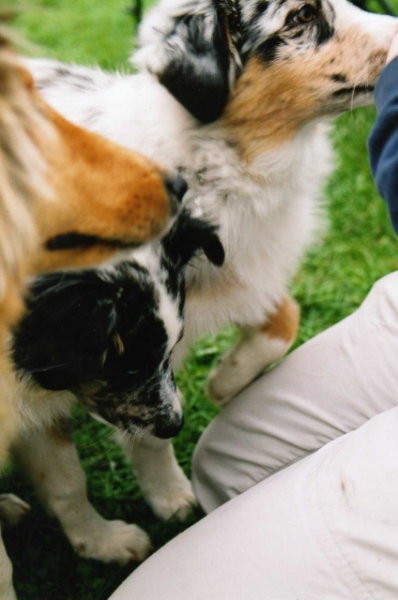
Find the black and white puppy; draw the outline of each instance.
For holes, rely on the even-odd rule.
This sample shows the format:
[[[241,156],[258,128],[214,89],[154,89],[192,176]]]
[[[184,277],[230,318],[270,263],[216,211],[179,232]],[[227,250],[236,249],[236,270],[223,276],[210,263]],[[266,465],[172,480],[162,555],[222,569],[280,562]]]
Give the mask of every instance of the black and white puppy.
[[[164,239],[134,252],[119,262],[106,264],[99,269],[68,270],[39,277],[33,281],[27,301],[27,313],[15,332],[13,350],[14,364],[20,379],[18,406],[26,422],[25,432],[17,446],[20,460],[28,466],[30,476],[41,486],[39,490],[51,511],[59,517],[72,544],[83,556],[121,562],[146,556],[150,546],[148,537],[135,526],[117,523],[113,543],[108,521],[100,520],[93,537],[92,528],[85,538],[86,519],[76,527],[76,513],[82,510],[82,499],[58,510],[59,491],[57,484],[51,485],[51,474],[66,468],[73,470],[65,485],[74,487],[82,478],[74,447],[70,444],[68,462],[57,466],[57,452],[60,439],[64,458],[68,444],[63,434],[65,417],[76,399],[94,416],[127,434],[169,438],[176,435],[182,427],[183,419],[179,396],[170,364],[170,354],[183,332],[185,290],[184,271],[190,260],[202,250],[211,263],[220,267],[224,259],[224,250],[218,238],[215,227],[183,210],[173,227]],[[41,482],[34,462],[30,466],[31,456],[37,457],[46,437],[55,447],[53,453],[44,452],[40,468],[46,470],[45,483]],[[66,496],[71,499],[73,495],[70,489]]]

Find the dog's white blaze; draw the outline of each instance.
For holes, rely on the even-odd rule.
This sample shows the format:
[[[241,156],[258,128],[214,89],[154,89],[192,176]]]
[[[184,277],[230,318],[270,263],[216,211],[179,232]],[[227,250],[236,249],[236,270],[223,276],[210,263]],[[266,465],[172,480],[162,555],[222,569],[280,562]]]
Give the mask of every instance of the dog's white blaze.
[[[168,295],[164,285],[158,285],[159,297],[159,305],[158,314],[163,323],[167,333],[168,344],[167,345],[167,351],[170,352],[177,342],[181,333],[183,324],[178,311],[178,307],[175,301]]]
[[[166,330],[168,342],[167,345],[167,352],[170,352],[177,342],[180,336],[183,324],[182,320],[179,315],[178,305],[167,292],[164,281],[164,277],[159,270],[159,257],[158,253],[159,247],[155,245],[147,245],[132,252],[131,257],[147,269],[151,275],[152,281],[159,295],[158,314],[160,319],[163,323]]]

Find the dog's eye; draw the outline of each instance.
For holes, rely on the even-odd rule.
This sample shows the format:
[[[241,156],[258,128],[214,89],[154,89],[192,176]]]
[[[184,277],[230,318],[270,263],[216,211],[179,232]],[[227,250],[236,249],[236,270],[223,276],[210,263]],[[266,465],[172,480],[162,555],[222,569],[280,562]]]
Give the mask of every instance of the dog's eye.
[[[299,24],[306,24],[310,22],[315,20],[318,16],[318,9],[314,5],[310,4],[304,4],[300,9],[291,14],[289,19],[290,23]]]

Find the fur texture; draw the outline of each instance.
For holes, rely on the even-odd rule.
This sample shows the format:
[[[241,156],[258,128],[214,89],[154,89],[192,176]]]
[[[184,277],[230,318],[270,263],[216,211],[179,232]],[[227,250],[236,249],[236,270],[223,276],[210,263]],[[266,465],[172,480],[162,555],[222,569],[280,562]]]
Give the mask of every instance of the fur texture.
[[[40,422],[42,410],[40,402],[29,402],[31,385],[48,390],[72,392],[89,412],[120,430],[135,435],[138,429],[165,439],[177,434],[182,425],[182,413],[170,363],[171,352],[183,333],[183,317],[185,294],[184,272],[188,264],[201,249],[215,265],[222,266],[225,253],[212,226],[183,210],[170,231],[162,240],[132,254],[124,260],[105,264],[97,269],[72,270],[56,272],[38,278],[31,284],[27,298],[27,311],[15,330],[13,338],[13,361],[25,392],[20,387],[18,395],[22,398],[21,410],[25,415],[31,412],[33,421]],[[53,399],[51,413],[55,413],[57,400]]]
[[[179,363],[187,347],[198,336],[215,331],[231,322],[250,328],[261,328],[285,300],[287,283],[320,226],[319,202],[323,183],[332,163],[326,125],[331,117],[354,106],[371,102],[374,83],[384,60],[389,41],[396,29],[395,19],[367,14],[341,0],[307,3],[291,0],[281,3],[252,1],[232,4],[239,8],[239,26],[230,31],[231,18],[227,3],[220,1],[165,0],[148,15],[141,29],[139,49],[133,59],[142,72],[138,75],[120,76],[83,68],[62,66],[50,61],[40,61],[30,64],[39,86],[49,101],[70,118],[131,148],[138,147],[146,154],[180,170],[189,183],[187,202],[220,227],[220,233],[226,252],[225,266],[219,271],[200,260],[188,274],[188,291],[184,337],[175,354],[175,364]],[[238,390],[232,390],[223,401]]]
[[[109,257],[119,253],[121,248],[135,246],[148,240],[164,231],[169,224],[169,218],[178,211],[181,198],[187,186],[180,176],[168,174],[155,164],[142,157],[69,123],[46,104],[34,89],[32,77],[19,63],[7,43],[6,38],[0,36],[0,319],[1,369],[4,388],[0,410],[2,432],[0,446],[0,463],[4,460],[16,419],[13,407],[7,405],[8,390],[12,388],[13,377],[9,369],[6,351],[8,329],[19,317],[23,309],[22,297],[23,279],[27,274],[65,267],[98,263]],[[72,234],[73,243],[66,247],[58,244]],[[108,183],[104,178],[105,165],[114,178]],[[82,238],[91,242],[83,245]]]
[[[333,165],[327,133],[329,120],[343,111],[371,102],[374,84],[397,26],[396,19],[364,13],[344,0],[163,0],[144,20],[134,61],[140,71],[137,75],[125,76],[47,61],[28,63],[42,92],[65,116],[129,148],[138,148],[150,157],[179,170],[188,181],[187,203],[217,227],[227,256],[222,269],[216,269],[199,256],[188,270],[184,334],[173,354],[174,365],[179,364],[192,340],[232,322],[241,326],[243,334],[239,345],[232,349],[209,379],[210,395],[222,406],[268,364],[280,358],[294,341],[299,319],[299,309],[287,294],[287,284],[321,225],[320,199],[323,183]],[[144,436],[133,444],[124,438],[124,443],[145,495],[156,513],[165,518],[174,513],[185,514],[190,488],[174,460],[170,444],[150,436]],[[70,498],[68,483],[57,471],[51,479],[53,488]],[[88,501],[81,488],[73,497],[86,499],[78,520],[83,528]],[[34,445],[25,448],[31,472],[36,472]],[[36,442],[45,447],[44,437]]]
[[[119,253],[122,248],[136,246],[162,233],[169,225],[170,217],[177,213],[186,185],[181,176],[168,173],[151,161],[69,123],[48,106],[35,90],[31,76],[20,64],[8,43],[7,34],[0,28],[0,374],[0,467],[2,467],[13,439],[27,426],[25,412],[20,410],[16,400],[17,386],[8,351],[10,329],[23,312],[22,294],[25,275],[57,268],[96,264]],[[7,494],[0,497],[0,525],[13,524],[26,513],[28,506],[13,495]],[[12,568],[0,537],[0,597],[4,600],[16,599],[12,581]],[[49,409],[46,419],[50,422],[53,411]]]
[[[95,417],[118,429],[120,434],[155,436],[160,439],[167,439],[177,434],[182,427],[183,419],[179,396],[170,364],[171,352],[182,335],[185,292],[184,272],[190,260],[202,249],[214,265],[222,266],[225,254],[213,227],[183,210],[170,231],[163,240],[133,253],[123,261],[104,265],[96,270],[90,269],[62,271],[40,277],[33,282],[27,301],[27,312],[15,331],[13,346],[13,359],[20,382],[14,401],[20,411],[25,429],[16,448],[22,463],[29,464],[30,476],[35,480],[38,473],[34,463],[40,457],[40,479],[45,490],[58,472],[73,471],[73,485],[83,480],[71,441],[60,424],[68,415],[72,401],[76,399]],[[123,562],[144,558],[150,547],[146,534],[133,525],[115,525],[121,537],[119,546],[111,544],[105,553],[106,542],[99,530],[91,540],[85,514],[93,511],[80,487],[76,493],[79,497],[79,508],[71,504],[69,513],[56,484],[44,494],[48,508],[58,516],[75,549],[86,557]],[[193,495],[178,469],[175,474],[183,481],[186,505],[193,503]],[[59,470],[53,466],[59,463],[59,453],[64,455],[69,449],[68,464]],[[95,522],[104,529],[103,534],[109,536],[109,524],[96,515]],[[53,447],[51,454],[39,451],[47,443]],[[34,459],[27,447],[35,445]],[[177,497],[178,506],[181,510],[181,498]],[[72,500],[69,490],[67,505]]]

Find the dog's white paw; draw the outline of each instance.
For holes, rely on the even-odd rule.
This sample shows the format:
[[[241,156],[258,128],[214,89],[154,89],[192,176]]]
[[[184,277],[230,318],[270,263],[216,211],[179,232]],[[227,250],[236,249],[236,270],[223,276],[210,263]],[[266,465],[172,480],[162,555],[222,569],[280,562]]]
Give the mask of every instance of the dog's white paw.
[[[0,596],[1,600],[17,600],[13,585],[13,571],[11,562],[6,552],[1,534],[0,532]]]
[[[216,367],[209,374],[206,385],[206,393],[209,399],[219,407],[223,407],[246,385],[246,381],[242,383],[242,379],[240,370],[236,360],[229,353],[224,356]]]
[[[139,562],[145,559],[150,552],[152,548],[150,540],[147,534],[137,526],[133,524],[128,524],[120,520],[108,521],[102,520],[91,527],[89,531],[83,531],[69,536],[73,546],[79,555],[85,558],[93,559],[107,563],[116,563],[123,565],[133,562]]]
[[[244,335],[238,344],[222,356],[221,360],[211,372],[208,378],[206,390],[208,396],[218,407],[223,407],[247,386],[270,364],[278,360],[285,355],[291,344],[291,340],[287,341],[277,338],[272,338],[260,331],[253,330]]]
[[[177,486],[166,489],[163,488],[159,493],[154,493],[147,499],[154,513],[163,520],[175,519],[183,522],[190,514],[197,503],[196,499],[194,495],[190,481],[186,479],[179,481]]]
[[[12,585],[13,584],[10,584],[5,591],[2,591],[0,585],[0,596],[1,600],[17,600],[17,597],[14,589]]]
[[[139,442],[133,443],[129,440],[121,440],[126,452],[133,465],[135,473],[143,495],[155,514],[163,520],[176,519],[181,521],[185,520],[196,504],[196,500],[190,482],[177,462],[172,443],[168,440],[159,439],[152,436],[142,437]]]
[[[16,525],[27,515],[30,510],[30,506],[14,494],[0,494],[0,525],[7,527],[12,527]]]

